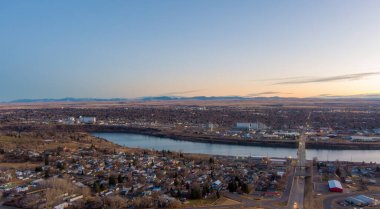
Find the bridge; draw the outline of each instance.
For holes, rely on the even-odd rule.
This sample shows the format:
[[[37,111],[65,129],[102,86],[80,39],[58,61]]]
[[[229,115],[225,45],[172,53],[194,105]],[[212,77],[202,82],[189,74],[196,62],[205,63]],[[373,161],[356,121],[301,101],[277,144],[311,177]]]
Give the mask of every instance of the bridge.
[[[305,177],[307,176],[306,169],[306,138],[307,138],[305,130],[302,130],[301,134],[299,138],[297,154],[297,165],[295,168],[295,174],[294,176],[287,207],[290,209],[302,209],[304,208],[304,204],[305,182]],[[309,122],[311,114],[311,111],[308,116],[306,124],[306,128],[310,127],[309,126]]]

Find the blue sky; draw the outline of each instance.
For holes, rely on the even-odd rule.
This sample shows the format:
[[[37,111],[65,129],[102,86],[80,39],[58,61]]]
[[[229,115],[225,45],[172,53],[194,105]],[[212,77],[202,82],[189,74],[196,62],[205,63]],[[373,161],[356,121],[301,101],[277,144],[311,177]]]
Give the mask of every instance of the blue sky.
[[[211,96],[232,95],[288,96],[303,97],[323,95],[359,95],[380,94],[380,1],[322,1],[253,1],[214,0],[190,1],[93,1],[28,1],[0,0],[0,101],[22,98],[101,97],[125,97],[130,98],[143,96],[172,95],[186,96],[203,95]]]

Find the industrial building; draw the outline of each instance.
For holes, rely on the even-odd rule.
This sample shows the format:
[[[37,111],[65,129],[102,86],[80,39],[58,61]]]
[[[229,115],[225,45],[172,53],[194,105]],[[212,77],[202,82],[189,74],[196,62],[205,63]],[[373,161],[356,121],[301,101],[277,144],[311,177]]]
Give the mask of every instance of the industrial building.
[[[334,192],[343,192],[343,188],[340,182],[336,180],[330,180],[328,181],[329,191]]]
[[[242,130],[263,130],[269,128],[266,125],[260,122],[252,123],[245,123],[240,122],[236,123],[236,128]]]
[[[79,121],[80,123],[89,124],[95,124],[96,122],[96,117],[90,117],[81,116],[79,117]]]
[[[371,136],[373,137],[367,136],[350,136],[349,139],[354,142],[378,142],[380,141],[380,137]]]
[[[378,206],[380,204],[379,200],[363,195],[359,195],[355,197],[349,197],[345,199],[345,203],[346,202],[352,205],[360,207],[367,206]]]

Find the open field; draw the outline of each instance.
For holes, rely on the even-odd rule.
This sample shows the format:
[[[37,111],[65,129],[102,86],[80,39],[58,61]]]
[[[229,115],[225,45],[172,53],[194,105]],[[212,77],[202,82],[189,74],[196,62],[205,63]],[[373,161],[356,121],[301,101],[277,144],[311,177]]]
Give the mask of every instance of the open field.
[[[160,107],[183,106],[201,106],[210,107],[214,106],[229,107],[241,107],[239,108],[248,107],[286,107],[293,108],[291,107],[304,108],[317,108],[326,107],[331,108],[354,107],[366,107],[370,106],[374,108],[380,108],[380,101],[372,99],[331,99],[309,98],[288,98],[275,99],[267,98],[265,99],[230,100],[208,100],[204,101],[200,100],[184,100],[154,101],[144,101],[134,100],[114,102],[58,102],[26,103],[0,103],[0,109],[29,109],[52,108],[105,108],[128,107],[138,107],[151,106]]]

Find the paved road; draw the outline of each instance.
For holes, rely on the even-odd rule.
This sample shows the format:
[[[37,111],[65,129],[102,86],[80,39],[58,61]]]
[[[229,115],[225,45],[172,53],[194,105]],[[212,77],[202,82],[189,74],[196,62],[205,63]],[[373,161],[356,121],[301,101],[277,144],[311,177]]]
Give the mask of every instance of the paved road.
[[[297,153],[298,160],[296,169],[293,181],[291,192],[288,203],[288,208],[291,209],[303,209],[304,207],[304,203],[303,205],[304,199],[305,183],[304,174],[305,176],[306,157],[305,144],[306,138],[306,134],[302,133],[299,140],[299,145]]]
[[[299,176],[295,176],[293,181],[293,185],[291,190],[291,194],[289,198],[288,204],[288,208],[291,209],[303,209],[304,196],[305,180],[304,178]]]

